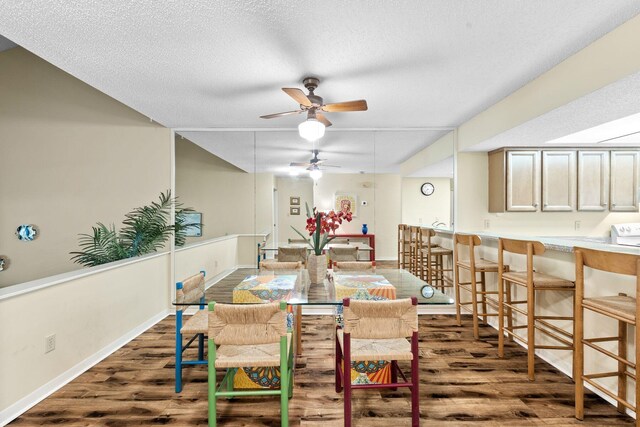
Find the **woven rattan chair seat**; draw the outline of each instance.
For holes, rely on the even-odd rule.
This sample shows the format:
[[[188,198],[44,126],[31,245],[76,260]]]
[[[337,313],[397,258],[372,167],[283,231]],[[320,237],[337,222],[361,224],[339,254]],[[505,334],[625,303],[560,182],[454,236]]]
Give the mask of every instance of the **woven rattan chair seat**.
[[[370,272],[374,272],[375,268],[371,262],[357,261],[343,261],[341,262],[336,262],[333,267],[334,272],[340,271],[341,272],[348,271],[352,271],[363,272],[361,271]]]
[[[535,272],[534,271],[533,276],[534,287],[539,288],[546,288],[544,287],[555,288],[559,287],[568,288],[572,288],[576,285],[573,282],[560,278],[541,273]],[[527,272],[507,272],[503,273],[503,279],[513,282],[526,285],[527,281]]]
[[[488,260],[480,259],[475,262],[475,271],[493,272],[497,272],[499,267],[497,263]],[[471,265],[469,260],[459,260],[458,263],[459,266],[470,270]]]
[[[413,360],[410,342],[403,338],[393,339],[355,339],[351,338],[351,360]],[[343,349],[343,331],[338,328],[337,334],[340,345]]]
[[[187,334],[208,333],[208,310],[198,310],[194,315],[190,316],[181,329],[181,333],[186,335]]]
[[[217,348],[216,353],[215,368],[259,367],[280,366],[280,343],[271,343],[271,344],[237,345],[222,345]],[[292,334],[287,332],[287,351],[289,352]]]
[[[431,255],[450,255],[454,252],[450,249],[441,247],[436,247],[432,246],[431,249]],[[425,255],[426,254],[428,253],[428,249],[423,247],[422,251]]]
[[[589,298],[584,299],[582,304],[586,308],[594,309],[599,312],[603,311],[622,318],[631,324],[635,324],[636,310],[636,299],[628,296],[609,296],[605,297]]]

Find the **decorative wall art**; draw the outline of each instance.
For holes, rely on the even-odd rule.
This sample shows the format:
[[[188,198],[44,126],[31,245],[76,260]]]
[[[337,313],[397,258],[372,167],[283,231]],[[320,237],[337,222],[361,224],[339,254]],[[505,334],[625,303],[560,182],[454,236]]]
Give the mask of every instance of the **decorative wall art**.
[[[5,255],[0,255],[0,272],[4,271],[4,270],[8,269],[9,265],[9,261],[8,257],[4,256]]]
[[[350,211],[353,217],[357,216],[357,195],[350,193],[335,193],[335,212],[341,212],[339,211],[345,212]]]
[[[300,205],[300,197],[298,196],[291,196],[290,199],[290,205]]]
[[[182,215],[184,219],[186,224],[199,224],[199,226],[190,226],[185,228],[185,236],[190,237],[202,237],[202,213],[198,212],[190,212],[188,213],[183,213]]]
[[[300,215],[300,207],[292,206],[290,208],[290,215]]]
[[[39,234],[39,232],[35,225],[27,224],[23,224],[18,226],[15,234],[19,240],[24,241],[33,241]]]

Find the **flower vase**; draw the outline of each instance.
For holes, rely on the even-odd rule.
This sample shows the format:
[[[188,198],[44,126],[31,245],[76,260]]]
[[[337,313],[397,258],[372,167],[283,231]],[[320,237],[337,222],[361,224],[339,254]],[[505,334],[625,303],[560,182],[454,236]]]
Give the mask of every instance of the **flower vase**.
[[[307,262],[308,270],[310,278],[310,282],[313,284],[322,284],[326,276],[327,272],[327,259],[325,254],[321,255],[309,254]]]
[[[362,229],[362,234],[365,235],[368,233],[368,229],[367,224],[363,224]]]

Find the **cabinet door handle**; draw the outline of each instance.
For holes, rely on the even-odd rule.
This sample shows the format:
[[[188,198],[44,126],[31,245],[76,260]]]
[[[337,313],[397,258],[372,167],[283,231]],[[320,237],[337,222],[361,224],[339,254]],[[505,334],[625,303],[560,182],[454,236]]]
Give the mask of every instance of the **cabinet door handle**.
[[[538,203],[535,203],[533,206],[537,208],[538,207]]]
[[[614,203],[613,202],[611,206],[614,207],[617,205]]]
[[[602,205],[603,207],[607,207],[608,204],[607,203],[603,203]]]

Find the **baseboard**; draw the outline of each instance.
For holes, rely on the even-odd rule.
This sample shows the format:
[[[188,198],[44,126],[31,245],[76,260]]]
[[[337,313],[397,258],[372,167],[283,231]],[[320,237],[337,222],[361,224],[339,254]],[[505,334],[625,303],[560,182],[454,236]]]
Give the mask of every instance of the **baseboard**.
[[[535,355],[564,374],[573,379],[572,365],[568,364],[559,364],[551,359],[552,350],[536,349]],[[600,397],[609,403],[613,406],[617,406],[617,401],[601,391],[587,383],[584,383],[584,387]],[[515,343],[527,350],[528,345],[519,340],[514,340]],[[632,410],[625,409],[627,415],[628,415],[635,419],[637,415]],[[497,323],[495,321],[487,323],[495,330],[498,331]]]
[[[4,426],[62,387],[70,382],[144,332],[167,316],[171,310],[164,310],[136,327],[105,347],[72,367],[37,389],[0,412],[0,426]]]

